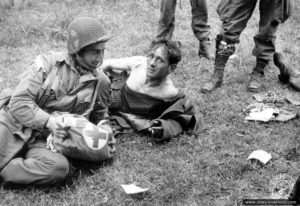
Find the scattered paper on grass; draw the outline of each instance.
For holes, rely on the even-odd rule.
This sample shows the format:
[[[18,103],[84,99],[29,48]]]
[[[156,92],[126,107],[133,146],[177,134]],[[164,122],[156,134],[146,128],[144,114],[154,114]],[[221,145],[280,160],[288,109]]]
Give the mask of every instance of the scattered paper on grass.
[[[244,119],[247,120],[260,121],[267,122],[271,120],[274,117],[273,113],[274,115],[275,110],[272,108],[267,108],[262,111],[256,112],[250,112],[249,115]]]
[[[261,150],[256,150],[252,152],[247,159],[248,160],[252,159],[256,159],[263,163],[264,164],[265,164],[272,158],[271,154],[270,154],[265,151]]]
[[[285,98],[286,100],[294,105],[299,106],[300,104],[300,95],[295,95],[297,94],[289,92],[285,94]]]
[[[271,103],[280,102],[281,100],[277,95],[277,94],[271,91],[269,91],[265,93],[257,93],[252,95],[257,102],[263,102],[267,103],[265,102]]]
[[[279,109],[279,113],[274,119],[275,121],[279,121],[283,122],[288,121],[297,117],[298,113],[296,111],[292,111],[284,109]]]
[[[259,94],[255,93],[257,94],[253,94],[254,99],[259,102],[263,102],[264,100],[264,95],[263,94]]]
[[[248,113],[244,120],[255,121],[260,121],[264,122],[275,121],[279,121],[284,122],[288,121],[297,117],[298,115],[297,111],[288,109],[280,108],[280,109],[274,106],[272,107],[263,103],[253,103],[248,106],[244,112]]]
[[[134,184],[131,184],[127,185],[121,184],[121,186],[127,194],[135,194],[144,192],[150,189],[147,188],[143,188],[139,187]]]

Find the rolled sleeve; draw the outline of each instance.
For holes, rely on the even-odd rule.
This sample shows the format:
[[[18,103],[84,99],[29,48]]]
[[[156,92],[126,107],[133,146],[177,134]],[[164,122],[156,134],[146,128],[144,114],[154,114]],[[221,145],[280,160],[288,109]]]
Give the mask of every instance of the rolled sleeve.
[[[164,119],[158,119],[161,123],[163,130],[163,135],[161,139],[159,140],[167,140],[173,138],[171,137],[175,137],[183,132],[183,130],[179,122],[176,121],[172,119],[162,120]]]

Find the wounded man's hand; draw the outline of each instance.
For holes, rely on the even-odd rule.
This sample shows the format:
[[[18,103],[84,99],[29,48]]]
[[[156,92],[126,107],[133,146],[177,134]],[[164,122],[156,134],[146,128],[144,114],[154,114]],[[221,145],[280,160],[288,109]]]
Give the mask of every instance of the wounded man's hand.
[[[156,139],[161,139],[163,135],[163,128],[160,121],[156,120],[155,119],[152,123],[151,127],[148,128],[148,130],[153,138]]]

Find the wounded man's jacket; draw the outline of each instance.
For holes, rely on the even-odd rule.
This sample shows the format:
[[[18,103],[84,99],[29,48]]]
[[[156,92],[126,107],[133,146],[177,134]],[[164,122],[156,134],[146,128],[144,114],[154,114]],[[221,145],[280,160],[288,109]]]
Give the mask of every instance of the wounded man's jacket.
[[[131,104],[130,109],[124,112],[124,108],[118,111],[112,112],[111,118],[117,121],[118,125],[123,128],[126,129],[130,127],[136,131],[141,132],[146,130],[152,126],[153,121],[159,121],[163,129],[163,137],[159,140],[167,140],[178,135],[187,130],[192,131],[196,133],[202,130],[204,126],[201,113],[198,111],[196,111],[195,104],[181,92],[176,99],[156,117],[152,118],[147,115],[135,114],[135,112],[141,110],[142,105],[135,104]],[[126,103],[122,102],[122,105],[126,105]],[[149,105],[145,105],[145,107],[149,107]],[[133,105],[136,105],[136,110]],[[138,99],[141,100],[141,98]]]

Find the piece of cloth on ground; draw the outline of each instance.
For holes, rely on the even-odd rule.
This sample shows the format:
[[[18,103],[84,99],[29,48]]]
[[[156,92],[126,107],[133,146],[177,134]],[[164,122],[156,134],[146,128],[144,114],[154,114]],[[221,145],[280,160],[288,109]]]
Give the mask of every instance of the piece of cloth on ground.
[[[247,107],[244,111],[246,114],[245,120],[254,121],[268,122],[271,121],[279,121],[283,122],[296,118],[298,115],[297,110],[286,105],[284,101],[278,97],[275,93],[271,94],[271,92],[267,92],[269,93],[261,94],[254,94],[253,96],[256,101],[257,102],[252,103],[249,105]]]
[[[298,92],[294,92],[288,91],[285,95],[285,99],[292,104],[298,106],[300,105],[300,94]]]

